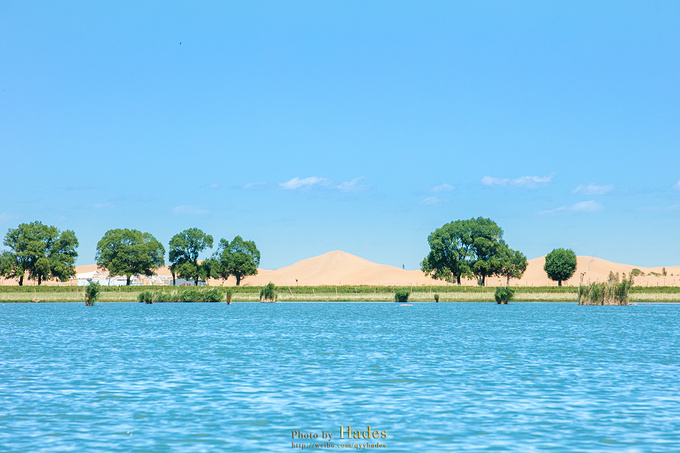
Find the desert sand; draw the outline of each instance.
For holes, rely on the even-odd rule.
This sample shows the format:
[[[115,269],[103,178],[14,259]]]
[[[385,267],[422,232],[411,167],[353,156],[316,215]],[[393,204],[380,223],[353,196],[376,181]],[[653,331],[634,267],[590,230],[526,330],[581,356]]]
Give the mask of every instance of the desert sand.
[[[406,270],[392,266],[374,263],[354,255],[340,251],[333,251],[318,256],[302,260],[289,266],[274,270],[259,269],[258,275],[247,277],[241,281],[243,286],[261,286],[271,282],[279,286],[339,286],[344,285],[397,286],[448,285],[452,284],[427,277],[419,270]],[[586,256],[577,256],[577,269],[573,277],[562,284],[566,286],[578,286],[581,275],[583,284],[606,281],[610,272],[628,275],[635,267],[645,274],[634,278],[634,286],[680,286],[680,266],[666,267],[666,277],[662,276],[662,267],[651,268],[615,263],[598,258]],[[521,280],[511,279],[511,286],[557,286],[557,282],[551,281],[543,271],[545,256],[529,260],[527,269]],[[104,277],[108,276],[107,272],[98,270],[96,265],[76,266],[77,275],[81,278]],[[160,278],[141,278],[140,284],[171,284],[169,267],[158,268],[157,274]],[[232,277],[225,281],[209,279],[208,284],[212,286],[234,286],[236,280]],[[505,278],[487,278],[487,286],[498,286],[505,285]],[[75,279],[70,282],[60,283],[51,281],[43,284],[50,285],[76,285]],[[16,281],[0,279],[0,285],[17,285]],[[465,279],[462,285],[475,286],[477,281]],[[26,280],[24,285],[34,285],[34,281]]]

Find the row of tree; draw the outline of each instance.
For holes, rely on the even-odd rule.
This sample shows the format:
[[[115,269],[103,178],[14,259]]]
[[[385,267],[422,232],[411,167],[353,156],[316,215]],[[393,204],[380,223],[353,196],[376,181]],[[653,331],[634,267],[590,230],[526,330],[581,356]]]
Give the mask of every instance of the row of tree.
[[[527,267],[528,263],[525,255],[518,251],[511,249],[503,239],[503,231],[495,222],[487,218],[478,217],[467,220],[459,220],[446,224],[429,235],[428,240],[430,251],[421,264],[422,271],[431,277],[460,284],[462,278],[476,278],[479,285],[484,286],[488,277],[496,276],[505,277],[508,286],[511,278],[521,278]],[[547,255],[544,269],[551,280],[558,281],[559,286],[574,274],[576,267],[576,256],[572,250],[556,249]]]
[[[506,277],[508,286],[511,278],[521,278],[527,267],[527,257],[519,251],[511,249],[503,239],[503,231],[493,220],[480,217],[467,220],[459,220],[446,224],[429,235],[430,252],[421,263],[422,271],[434,278],[460,283],[462,278],[476,278],[483,287],[488,277],[497,276]],[[74,277],[78,240],[72,230],[61,232],[54,226],[48,226],[36,221],[9,230],[3,242],[9,249],[0,255],[0,276],[17,279],[22,286],[26,274],[40,285],[43,281],[55,278],[64,281]],[[211,257],[199,263],[199,255],[213,246],[213,237],[197,228],[190,228],[172,237],[169,243],[169,261],[174,285],[177,277],[197,282],[208,277],[226,279],[234,275],[237,286],[248,275],[256,275],[260,260],[260,253],[253,241],[245,241],[238,235],[231,241],[222,238]],[[152,276],[158,267],[165,265],[165,248],[153,235],[136,230],[115,229],[107,231],[97,245],[95,258],[98,266],[107,269],[111,275],[125,275],[129,286],[133,275]],[[550,278],[561,284],[575,273],[576,258],[572,250],[556,249],[547,255],[544,269]]]
[[[65,281],[75,276],[78,241],[73,231],[69,230],[62,232],[53,226],[48,226],[37,221],[20,225],[15,229],[10,229],[4,239],[3,244],[10,249],[0,254],[0,276],[7,278],[16,278],[21,286],[26,275],[40,284],[44,281],[54,279]],[[198,285],[198,279],[235,277],[238,286],[245,276],[256,275],[260,260],[260,253],[253,241],[246,241],[237,235],[231,242],[221,238],[216,252],[209,258],[199,263],[198,258],[200,253],[213,246],[213,237],[197,228],[190,228],[172,237],[169,244],[169,261],[174,285],[177,277],[192,280]],[[111,275],[125,275],[129,286],[133,275],[153,276],[159,266],[165,266],[165,248],[152,234],[131,229],[114,229],[106,232],[97,245],[95,259],[98,266],[108,270]]]

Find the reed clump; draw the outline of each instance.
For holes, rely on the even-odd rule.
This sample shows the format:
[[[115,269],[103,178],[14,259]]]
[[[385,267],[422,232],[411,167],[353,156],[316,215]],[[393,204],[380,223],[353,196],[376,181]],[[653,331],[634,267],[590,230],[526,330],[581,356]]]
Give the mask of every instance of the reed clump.
[[[395,302],[400,302],[404,303],[409,301],[408,300],[410,295],[410,291],[406,290],[397,290],[395,293]]]
[[[578,305],[629,305],[629,295],[632,284],[630,280],[624,279],[619,282],[617,277],[616,279],[610,277],[607,283],[594,283],[579,287],[578,294]]]
[[[86,306],[93,306],[97,300],[100,294],[101,290],[101,286],[99,282],[91,281],[85,289],[85,300]]]
[[[260,302],[264,302],[271,303],[276,302],[277,296],[276,292],[276,288],[274,284],[270,282],[260,290]]]
[[[515,290],[509,287],[497,287],[494,294],[495,301],[499,304],[507,304],[514,296]]]

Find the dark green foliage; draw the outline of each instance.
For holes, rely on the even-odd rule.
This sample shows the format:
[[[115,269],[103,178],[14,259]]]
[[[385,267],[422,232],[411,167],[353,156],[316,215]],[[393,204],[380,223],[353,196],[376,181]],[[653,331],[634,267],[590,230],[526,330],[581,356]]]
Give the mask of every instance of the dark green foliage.
[[[103,238],[98,242],[95,259],[99,267],[108,269],[110,275],[125,275],[127,279],[127,286],[131,284],[131,275],[153,276],[156,268],[164,265],[164,259],[165,249],[151,234],[129,229],[116,229],[107,231]]]
[[[150,291],[143,291],[138,294],[138,301],[141,302],[148,304],[152,304],[154,300],[154,294]]]
[[[634,268],[633,270],[632,268],[631,275],[634,276],[644,276],[645,274],[640,269]]]
[[[270,282],[260,290],[260,302],[275,302],[277,298],[276,289],[275,285]]]
[[[507,304],[514,297],[515,291],[513,288],[507,287],[497,287],[494,294],[495,301],[499,304]]]
[[[243,278],[250,275],[257,275],[257,268],[260,262],[260,253],[253,241],[245,241],[239,236],[237,236],[230,242],[224,239],[220,240],[219,246],[210,263],[211,269],[216,275],[225,280],[231,275],[236,278],[236,285],[239,286]]]
[[[435,292],[434,296],[435,302],[439,303],[437,302],[439,302],[440,298],[439,294],[436,294]]]
[[[226,298],[227,304],[231,304],[234,292],[233,289],[227,289],[226,294]]]
[[[99,282],[91,281],[85,289],[85,301],[87,306],[92,306],[98,299],[99,295],[101,291],[101,286]]]
[[[210,288],[210,289],[195,287],[191,287],[183,289],[168,292],[162,291],[144,291],[138,294],[138,302],[144,302],[148,304],[155,302],[221,302],[224,298],[224,294],[220,288]]]
[[[24,276],[27,271],[29,278],[36,280],[39,286],[43,281],[56,278],[62,281],[66,281],[75,275],[75,260],[78,255],[76,251],[79,244],[74,232],[70,230],[60,232],[56,227],[45,225],[38,221],[26,224],[21,224],[18,228],[9,230],[2,243],[11,249],[0,254],[0,275],[9,278],[18,278],[20,287],[23,283]]]
[[[461,284],[461,279],[476,277],[480,285],[484,287],[487,277],[495,275],[520,278],[526,268],[526,257],[519,252],[511,250],[502,239],[503,231],[496,223],[489,219],[479,217],[467,220],[458,220],[447,224],[431,233],[428,238],[430,252],[421,264],[421,268],[425,274],[430,275],[434,278]]]
[[[190,228],[179,233],[172,237],[169,244],[170,248],[169,253],[170,269],[173,276],[173,287],[175,283],[175,276],[189,280],[194,280],[196,286],[200,278],[206,278],[210,276],[209,268],[205,266],[199,265],[198,260],[199,255],[204,249],[213,247],[213,237],[196,228]]]
[[[395,293],[395,302],[407,302],[410,295],[410,291],[406,290],[397,290]]]
[[[573,276],[577,266],[577,260],[573,251],[569,249],[563,249],[555,249],[548,254],[545,259],[544,269],[550,279],[554,281],[558,281],[558,286],[562,286],[562,281],[567,280]]]

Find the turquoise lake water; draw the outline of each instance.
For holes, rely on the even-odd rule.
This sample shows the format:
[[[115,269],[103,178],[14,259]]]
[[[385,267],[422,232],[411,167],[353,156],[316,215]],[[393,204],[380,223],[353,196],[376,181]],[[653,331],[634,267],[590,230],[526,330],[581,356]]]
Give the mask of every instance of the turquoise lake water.
[[[168,304],[95,304],[0,304],[0,451],[32,452],[85,451],[139,452],[156,451],[303,451],[301,445],[325,444],[332,433],[331,443],[340,446],[385,445],[368,451],[472,451],[629,452],[680,451],[680,305],[650,304],[622,307],[586,307],[573,304],[515,303],[505,306],[487,303],[415,303],[410,308],[391,303]],[[372,439],[347,439],[349,426]],[[294,430],[313,438],[294,439]]]

